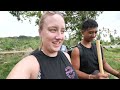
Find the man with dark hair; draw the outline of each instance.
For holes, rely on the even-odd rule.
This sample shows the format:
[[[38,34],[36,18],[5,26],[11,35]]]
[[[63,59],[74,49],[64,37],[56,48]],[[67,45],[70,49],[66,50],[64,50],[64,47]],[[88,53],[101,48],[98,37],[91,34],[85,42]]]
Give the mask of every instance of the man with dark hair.
[[[72,64],[75,69],[77,73],[79,78],[84,79],[105,79],[109,77],[109,73],[112,74],[118,77],[119,79],[120,77],[120,73],[111,67],[106,61],[104,56],[102,47],[101,46],[102,56],[103,66],[104,70],[108,73],[102,74],[99,72],[99,66],[97,53],[96,44],[92,42],[96,36],[97,34],[98,23],[96,21],[92,19],[89,19],[85,21],[82,24],[82,32],[83,38],[79,44],[72,50],[71,56],[71,60]]]

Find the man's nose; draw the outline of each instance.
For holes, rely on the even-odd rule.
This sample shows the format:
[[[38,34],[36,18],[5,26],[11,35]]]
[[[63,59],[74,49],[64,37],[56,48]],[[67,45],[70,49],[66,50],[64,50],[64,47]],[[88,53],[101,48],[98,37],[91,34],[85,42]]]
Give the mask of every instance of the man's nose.
[[[93,37],[95,38],[96,37],[96,33],[93,33],[92,36]]]

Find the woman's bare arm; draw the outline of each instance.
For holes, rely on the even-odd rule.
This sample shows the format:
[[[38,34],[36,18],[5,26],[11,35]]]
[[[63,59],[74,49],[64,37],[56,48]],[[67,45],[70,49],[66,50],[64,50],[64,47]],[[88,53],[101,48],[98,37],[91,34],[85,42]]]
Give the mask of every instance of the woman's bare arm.
[[[30,79],[34,78],[35,79],[36,78],[39,71],[39,64],[35,57],[31,55],[32,56],[28,56],[24,58],[16,64],[7,77],[7,79]]]

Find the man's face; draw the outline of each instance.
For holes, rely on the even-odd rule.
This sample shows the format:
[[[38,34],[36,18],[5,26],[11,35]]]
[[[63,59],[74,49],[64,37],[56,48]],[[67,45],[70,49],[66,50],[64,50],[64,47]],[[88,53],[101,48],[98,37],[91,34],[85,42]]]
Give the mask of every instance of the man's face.
[[[97,28],[91,28],[83,32],[84,38],[85,40],[90,42],[94,40],[97,34]]]

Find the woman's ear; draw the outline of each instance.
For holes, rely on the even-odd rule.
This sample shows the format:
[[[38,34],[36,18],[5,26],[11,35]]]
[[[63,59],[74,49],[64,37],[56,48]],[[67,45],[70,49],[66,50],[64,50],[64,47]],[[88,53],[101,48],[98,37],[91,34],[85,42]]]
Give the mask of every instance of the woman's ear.
[[[41,31],[42,30],[38,29],[39,35],[41,38]]]

